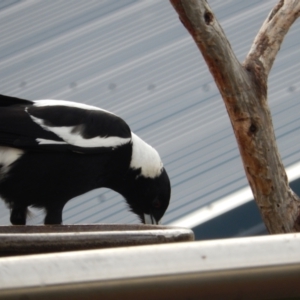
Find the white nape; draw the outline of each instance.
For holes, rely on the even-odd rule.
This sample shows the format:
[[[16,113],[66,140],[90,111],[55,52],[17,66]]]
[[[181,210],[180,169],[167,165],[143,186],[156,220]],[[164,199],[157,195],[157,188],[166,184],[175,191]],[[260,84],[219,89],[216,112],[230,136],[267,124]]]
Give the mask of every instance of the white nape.
[[[137,169],[141,168],[141,175],[145,177],[152,178],[158,177],[161,174],[163,166],[161,159],[157,151],[152,147],[132,132],[132,141],[133,145],[132,156],[130,167],[133,169]]]

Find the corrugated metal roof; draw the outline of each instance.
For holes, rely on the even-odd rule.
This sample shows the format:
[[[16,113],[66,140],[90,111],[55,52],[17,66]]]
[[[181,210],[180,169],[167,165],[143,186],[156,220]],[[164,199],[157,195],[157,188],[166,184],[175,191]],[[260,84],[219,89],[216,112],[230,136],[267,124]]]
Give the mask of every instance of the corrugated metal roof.
[[[85,0],[44,1],[39,0],[7,1],[0,3],[0,92],[4,94],[32,99],[66,99],[95,105],[114,112],[124,118],[135,132],[159,151],[171,179],[172,187],[172,201],[163,221],[167,224],[246,186],[247,182],[229,120],[223,102],[208,70],[197,48],[168,1],[160,0]],[[295,25],[289,33],[277,58],[269,80],[269,98],[280,151],[286,167],[300,160],[299,142],[300,124],[298,113],[300,107],[298,82],[300,77],[298,70],[299,60],[299,26]],[[226,33],[239,59],[243,61],[258,30],[272,7],[276,4],[276,0],[264,1],[215,0],[209,2]],[[137,218],[127,210],[122,197],[111,191],[100,189],[79,197],[69,202],[64,209],[64,223],[137,223]],[[9,224],[9,213],[0,202],[0,224]],[[41,213],[34,214],[29,223],[38,223],[42,221]]]

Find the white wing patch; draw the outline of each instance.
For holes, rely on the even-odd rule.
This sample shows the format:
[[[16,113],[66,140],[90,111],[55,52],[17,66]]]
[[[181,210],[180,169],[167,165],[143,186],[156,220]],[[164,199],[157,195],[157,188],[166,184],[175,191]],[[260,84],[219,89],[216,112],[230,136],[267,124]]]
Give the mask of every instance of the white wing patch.
[[[19,158],[21,157],[24,152],[25,151],[15,148],[13,148],[4,146],[0,146],[0,164],[3,166],[8,166],[10,165]]]
[[[61,141],[48,140],[50,139],[37,138],[36,140],[40,145],[53,144],[59,144],[64,145],[68,143]]]
[[[136,169],[141,168],[141,176],[153,178],[157,177],[161,174],[163,166],[160,156],[156,150],[133,133],[132,134],[132,142],[133,144],[132,157],[130,165],[131,168]]]
[[[98,107],[93,106],[81,103],[74,102],[70,101],[62,100],[55,100],[47,99],[45,100],[34,100],[34,105],[35,107],[54,106],[62,106],[79,108],[89,110],[96,110],[101,111],[114,115],[114,114],[106,110],[102,109]]]
[[[130,142],[131,138],[122,138],[114,136],[108,137],[101,137],[99,136],[92,138],[87,139],[83,138],[77,130],[73,130],[78,126],[74,126],[54,127],[45,125],[43,120],[35,117],[29,114],[32,120],[39,125],[45,130],[50,131],[54,133],[64,141],[69,144],[79,147],[93,148],[94,147],[117,147],[125,144]],[[35,140],[41,144],[55,144],[62,143],[64,142],[53,141],[39,138]]]
[[[9,171],[10,167],[10,165],[18,159],[23,155],[24,151],[23,151],[19,149],[3,146],[0,146],[0,179]]]

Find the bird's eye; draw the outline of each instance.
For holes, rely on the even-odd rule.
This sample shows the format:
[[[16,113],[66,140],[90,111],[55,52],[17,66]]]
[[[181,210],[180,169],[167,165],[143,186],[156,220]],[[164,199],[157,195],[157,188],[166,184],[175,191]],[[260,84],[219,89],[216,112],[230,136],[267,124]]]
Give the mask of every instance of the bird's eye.
[[[161,203],[158,199],[154,199],[152,203],[152,205],[153,207],[158,209],[159,208],[161,207]]]

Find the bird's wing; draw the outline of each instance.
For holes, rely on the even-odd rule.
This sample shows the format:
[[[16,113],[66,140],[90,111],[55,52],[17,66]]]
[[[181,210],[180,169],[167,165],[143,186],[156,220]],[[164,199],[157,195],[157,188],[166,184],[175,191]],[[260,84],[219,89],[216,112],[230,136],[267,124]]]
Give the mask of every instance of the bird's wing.
[[[112,149],[131,142],[131,132],[129,127],[125,121],[119,117],[107,111],[95,107],[68,101],[50,100],[29,101],[12,97],[0,96],[0,145],[15,147],[23,149],[64,151],[69,150],[76,151],[82,153],[95,153]]]

